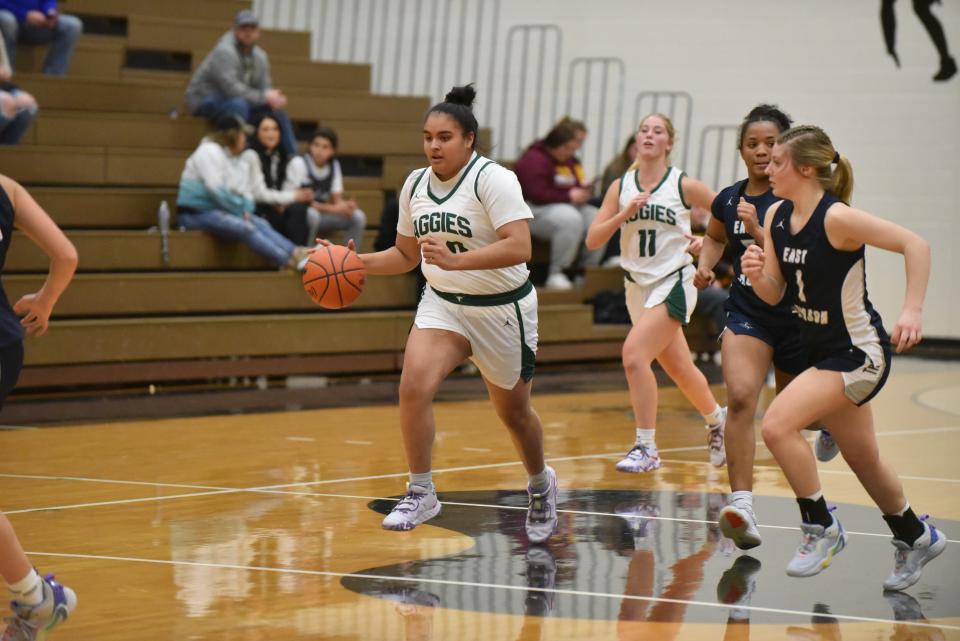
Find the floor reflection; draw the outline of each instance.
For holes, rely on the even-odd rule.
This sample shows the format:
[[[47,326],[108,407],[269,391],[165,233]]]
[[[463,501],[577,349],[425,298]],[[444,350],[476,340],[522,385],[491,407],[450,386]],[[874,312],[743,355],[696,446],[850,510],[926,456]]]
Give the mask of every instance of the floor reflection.
[[[616,620],[620,640],[644,638],[644,624],[657,622],[658,638],[672,639],[684,622],[726,623],[725,639],[749,639],[750,623],[783,624],[790,639],[840,640],[841,624],[859,617],[905,622],[892,626],[895,641],[943,638],[943,631],[905,623],[926,621],[924,610],[939,618],[960,615],[960,580],[955,562],[931,563],[914,593],[881,593],[880,582],[892,563],[893,550],[884,536],[851,535],[852,543],[825,573],[805,580],[785,576],[784,568],[800,537],[793,522],[794,501],[761,497],[759,512],[769,518],[764,529],[764,545],[744,555],[720,534],[714,521],[728,498],[724,494],[695,491],[572,491],[561,492],[559,531],[546,546],[529,546],[523,533],[524,509],[526,498],[524,492],[458,492],[441,495],[445,510],[432,524],[473,538],[474,546],[459,554],[414,560],[401,564],[367,569],[342,581],[345,588],[398,602],[408,617],[427,618],[422,612],[435,608],[526,615],[525,628],[541,625],[536,619],[551,617]],[[844,522],[852,532],[885,532],[875,509],[843,504]],[[369,506],[380,514],[390,511],[393,501],[373,501]]]

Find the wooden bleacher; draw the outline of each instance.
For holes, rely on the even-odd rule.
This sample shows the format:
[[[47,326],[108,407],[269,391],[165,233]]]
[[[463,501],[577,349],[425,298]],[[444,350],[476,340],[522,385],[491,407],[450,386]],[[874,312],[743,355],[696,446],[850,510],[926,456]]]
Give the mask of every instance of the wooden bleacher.
[[[22,182],[76,244],[81,259],[78,274],[56,309],[52,330],[42,340],[28,339],[21,387],[33,394],[38,390],[239,376],[399,371],[404,341],[412,321],[416,295],[413,275],[371,278],[363,295],[351,309],[334,313],[316,307],[303,292],[298,275],[272,268],[243,245],[220,242],[201,232],[170,231],[168,265],[162,262],[156,223],[157,206],[165,199],[172,208],[183,163],[207,129],[204,121],[185,115],[182,101],[191,70],[127,67],[136,51],[189,60],[193,70],[229,27],[236,12],[251,3],[235,0],[60,0],[61,12],[106,18],[125,27],[125,35],[84,34],[67,78],[50,78],[40,74],[44,48],[21,47],[16,81],[36,96],[42,110],[22,145],[0,152],[0,171]],[[369,228],[362,245],[370,248],[387,191],[397,190],[409,171],[424,164],[419,131],[429,98],[371,95],[369,65],[317,63],[309,60],[309,33],[264,30],[260,43],[270,53],[274,83],[290,96],[289,112],[295,123],[332,125],[340,134],[340,155],[379,159],[383,168],[379,176],[346,176],[346,188],[368,215]],[[541,292],[540,362],[616,358],[626,328],[594,326],[591,308],[579,292]],[[16,237],[8,254],[4,282],[12,301],[40,286],[48,261],[26,238]],[[617,279],[616,273],[599,269],[588,276],[588,290]]]

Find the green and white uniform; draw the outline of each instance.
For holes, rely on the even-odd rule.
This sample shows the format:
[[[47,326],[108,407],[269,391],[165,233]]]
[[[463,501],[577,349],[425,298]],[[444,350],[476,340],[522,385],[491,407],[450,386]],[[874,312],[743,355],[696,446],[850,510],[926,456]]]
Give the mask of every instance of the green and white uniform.
[[[689,242],[685,235],[690,234],[690,208],[684,199],[680,182],[685,172],[669,166],[658,185],[651,190],[649,200],[636,214],[621,225],[621,265],[625,272],[626,302],[632,319],[635,323],[643,309],[665,303],[670,316],[686,325],[696,304],[697,294],[693,281],[695,270],[692,257],[686,250]],[[624,207],[644,190],[639,186],[637,170],[627,171],[621,179],[619,198],[620,208]]]
[[[471,359],[486,379],[499,387],[512,389],[520,378],[527,381],[532,378],[538,337],[537,296],[529,280],[529,271],[524,263],[502,268],[482,270],[445,270],[435,265],[420,263],[428,285],[418,307],[415,324],[420,329],[443,329],[461,334],[471,343]],[[449,181],[440,181],[430,168],[415,171],[407,178],[400,194],[399,234],[420,239],[427,236],[439,238],[455,253],[479,249],[499,241],[496,229],[508,223],[533,218],[514,173],[475,153],[465,167]]]

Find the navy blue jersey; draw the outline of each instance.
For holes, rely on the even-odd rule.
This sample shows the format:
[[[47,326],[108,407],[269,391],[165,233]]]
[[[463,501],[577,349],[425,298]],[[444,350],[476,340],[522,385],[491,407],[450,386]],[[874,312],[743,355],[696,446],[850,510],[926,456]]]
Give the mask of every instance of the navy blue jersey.
[[[880,317],[868,299],[865,274],[865,250],[845,251],[835,249],[828,240],[824,224],[827,210],[840,200],[826,192],[805,226],[796,233],[792,233],[789,225],[794,203],[784,200],[775,213],[772,229],[773,248],[786,284],[784,299],[790,303],[798,319],[802,339],[808,350],[808,363],[814,364],[828,357],[872,344],[888,344],[889,340]]]
[[[4,289],[0,283],[0,346],[5,346],[23,339],[24,330],[20,323],[9,302]],[[3,273],[7,252],[11,242],[14,223],[14,212],[12,203],[4,190],[0,186],[0,273]]]
[[[756,208],[759,224],[763,226],[767,209],[778,200],[770,189],[757,197],[744,194],[748,180],[744,179],[720,191],[713,201],[711,208],[713,217],[724,224],[728,243],[733,255],[733,266],[735,275],[726,306],[726,311],[739,313],[764,326],[788,325],[794,322],[791,316],[791,306],[784,301],[772,308],[756,295],[748,279],[742,274],[741,258],[748,246],[755,243],[754,239],[747,231],[744,224],[738,217],[737,206],[741,197]]]

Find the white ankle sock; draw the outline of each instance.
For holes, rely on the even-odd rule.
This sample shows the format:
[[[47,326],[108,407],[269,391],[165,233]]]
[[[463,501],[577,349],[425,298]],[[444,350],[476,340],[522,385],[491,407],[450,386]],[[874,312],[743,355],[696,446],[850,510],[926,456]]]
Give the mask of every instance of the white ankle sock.
[[[655,429],[644,429],[637,427],[636,430],[636,438],[635,445],[642,445],[649,448],[656,446],[655,441]]]
[[[23,578],[8,586],[11,592],[14,596],[14,600],[23,605],[31,607],[38,605],[43,601],[43,582],[40,576],[35,569],[31,569],[29,573]]]
[[[732,499],[732,503],[740,507],[744,507],[749,508],[752,512],[753,508],[753,496],[751,491],[735,491],[731,493]]]
[[[723,409],[718,403],[716,407],[712,412],[708,414],[703,415],[705,422],[710,426],[714,426],[719,425],[723,418]]]
[[[545,466],[544,469],[538,474],[529,475],[529,487],[533,490],[539,493],[549,488],[549,477]]]
[[[410,473],[409,478],[410,485],[416,485],[432,491],[434,490],[434,485],[432,479],[432,470],[424,473]]]

